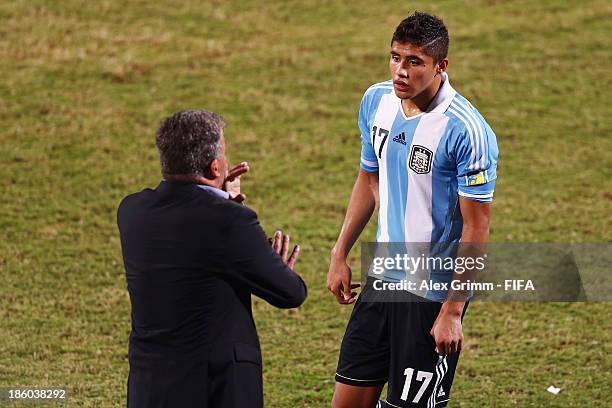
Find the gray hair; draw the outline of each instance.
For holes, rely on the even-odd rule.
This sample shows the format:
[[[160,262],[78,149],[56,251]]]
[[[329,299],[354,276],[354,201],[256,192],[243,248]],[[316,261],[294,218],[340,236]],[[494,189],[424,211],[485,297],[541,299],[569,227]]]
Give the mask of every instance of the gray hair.
[[[204,176],[213,160],[221,156],[221,139],[225,125],[224,119],[218,114],[204,110],[182,110],[163,120],[156,134],[156,144],[159,151],[162,175],[187,175]]]

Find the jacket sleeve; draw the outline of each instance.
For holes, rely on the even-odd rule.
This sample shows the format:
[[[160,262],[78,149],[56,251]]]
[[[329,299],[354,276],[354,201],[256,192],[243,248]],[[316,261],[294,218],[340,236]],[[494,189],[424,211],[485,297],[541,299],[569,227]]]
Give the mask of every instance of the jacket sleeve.
[[[242,207],[237,213],[235,218],[230,224],[227,237],[227,257],[230,267],[227,272],[235,279],[246,285],[252,293],[276,307],[283,308],[290,308],[297,307],[303,303],[307,295],[307,288],[302,279],[283,262],[279,255],[274,252],[269,243],[255,213],[249,209]]]

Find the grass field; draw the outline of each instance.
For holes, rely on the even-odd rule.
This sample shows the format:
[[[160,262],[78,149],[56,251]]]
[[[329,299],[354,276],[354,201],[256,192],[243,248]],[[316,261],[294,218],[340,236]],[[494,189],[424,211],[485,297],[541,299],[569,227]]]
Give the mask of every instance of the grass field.
[[[279,311],[256,299],[253,306],[263,348],[266,407],[329,407],[339,345],[351,308],[338,306],[325,287],[329,251],[337,235],[358,165],[360,145],[356,121],[360,97],[369,84],[387,79],[388,42],[396,24],[414,8],[442,15],[451,33],[449,76],[454,86],[477,106],[497,133],[501,153],[491,236],[494,242],[608,242],[612,240],[612,116],[610,111],[612,6],[608,1],[494,1],[380,2],[362,1],[186,1],[98,1],[0,1],[0,202],[0,386],[66,386],[71,392],[70,406],[107,407],[124,406],[127,372],[127,339],[130,328],[129,305],[115,219],[116,205],[125,194],[159,183],[158,161],[153,136],[160,119],[182,108],[206,108],[225,115],[228,151],[233,161],[249,160],[252,170],[242,181],[248,204],[257,211],[267,232],[281,227],[304,247],[298,269],[310,287],[309,299],[299,310]],[[466,345],[453,389],[453,407],[553,406],[608,407],[612,365],[610,303],[473,304],[465,322]],[[556,396],[544,391],[553,383],[563,390]],[[363,240],[372,240],[375,226],[372,222]],[[351,258],[358,273],[358,247]]]

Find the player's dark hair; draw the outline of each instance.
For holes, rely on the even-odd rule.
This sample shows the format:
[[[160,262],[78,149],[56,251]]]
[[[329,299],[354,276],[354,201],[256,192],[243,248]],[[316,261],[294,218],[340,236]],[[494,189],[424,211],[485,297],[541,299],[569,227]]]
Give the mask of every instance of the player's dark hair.
[[[204,110],[186,110],[178,112],[162,121],[156,135],[156,144],[159,151],[162,175],[187,175],[204,176],[212,161],[221,154],[221,145],[220,141],[225,124],[224,119],[218,114]]]
[[[417,11],[402,21],[397,27],[392,38],[391,45],[394,41],[400,43],[409,43],[421,47],[426,54],[432,57],[435,63],[436,63],[447,57],[449,44],[449,38],[448,31],[441,19],[433,15]]]

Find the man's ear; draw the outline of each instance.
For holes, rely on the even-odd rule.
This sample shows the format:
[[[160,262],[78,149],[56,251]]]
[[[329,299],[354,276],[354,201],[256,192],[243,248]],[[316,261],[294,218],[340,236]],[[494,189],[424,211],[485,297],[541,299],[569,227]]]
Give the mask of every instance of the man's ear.
[[[211,179],[215,179],[221,176],[221,171],[219,159],[213,159],[209,167],[209,172],[212,177],[211,178]]]

